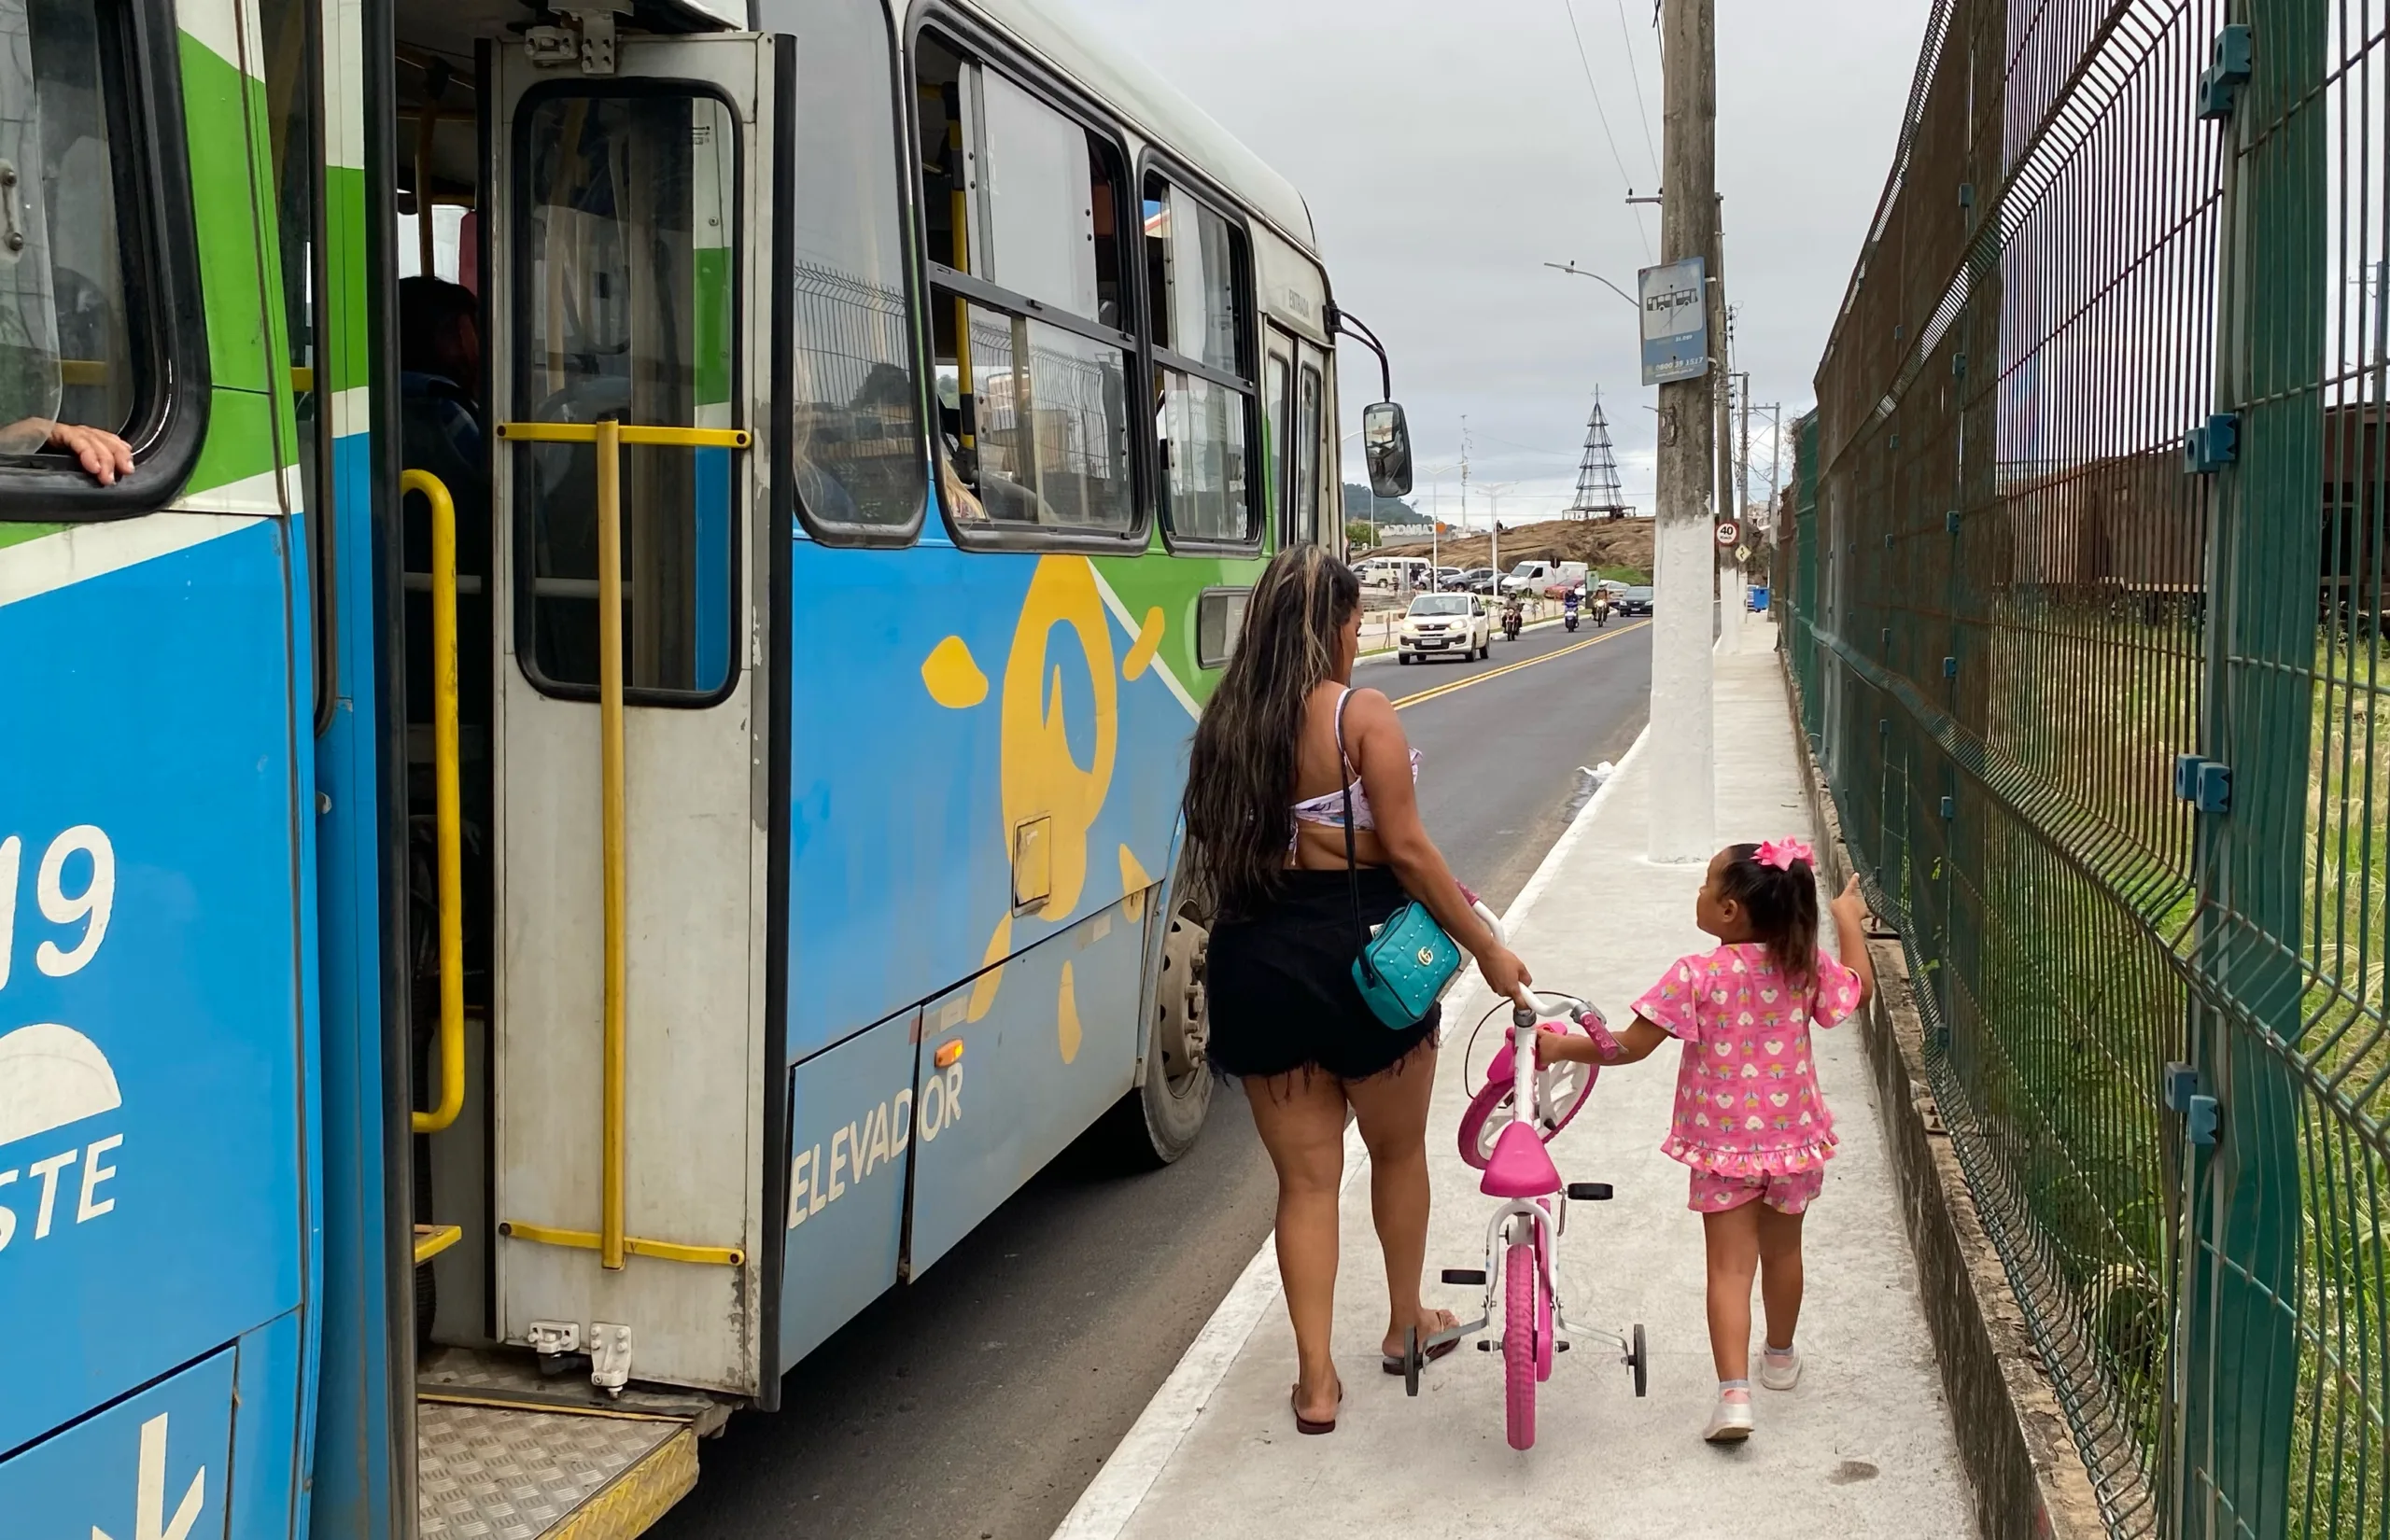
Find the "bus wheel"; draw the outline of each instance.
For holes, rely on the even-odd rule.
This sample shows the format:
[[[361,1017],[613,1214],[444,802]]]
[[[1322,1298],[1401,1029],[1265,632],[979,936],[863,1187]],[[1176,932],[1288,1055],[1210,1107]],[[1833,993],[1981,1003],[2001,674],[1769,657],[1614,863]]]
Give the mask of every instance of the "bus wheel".
[[[1215,1082],[1206,1053],[1207,1018],[1204,971],[1209,931],[1189,905],[1182,904],[1169,916],[1161,951],[1160,979],[1146,1048],[1147,1057],[1145,1083],[1124,1099],[1119,1110],[1127,1152],[1139,1163],[1153,1166],[1170,1165],[1192,1148],[1207,1117]]]

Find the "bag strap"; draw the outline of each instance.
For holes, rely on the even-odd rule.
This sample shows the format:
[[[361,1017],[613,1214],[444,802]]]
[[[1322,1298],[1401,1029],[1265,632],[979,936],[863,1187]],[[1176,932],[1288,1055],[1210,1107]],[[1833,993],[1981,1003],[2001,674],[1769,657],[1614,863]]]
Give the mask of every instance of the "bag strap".
[[[1334,722],[1343,787],[1343,830],[1357,946],[1361,969],[1373,985],[1378,978],[1368,951],[1369,934],[1362,918],[1357,875],[1357,844],[1352,793],[1353,766],[1345,751],[1343,722],[1344,711],[1353,692],[1348,685],[1337,705]]]

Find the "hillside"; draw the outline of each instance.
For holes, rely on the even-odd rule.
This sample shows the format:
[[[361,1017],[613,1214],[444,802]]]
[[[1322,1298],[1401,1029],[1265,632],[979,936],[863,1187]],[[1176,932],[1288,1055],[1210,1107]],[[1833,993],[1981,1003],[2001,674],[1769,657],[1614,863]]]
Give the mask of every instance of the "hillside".
[[[1549,521],[1502,532],[1499,557],[1505,571],[1524,560],[1583,561],[1596,569],[1628,568],[1648,573],[1652,566],[1653,522],[1646,519]],[[1490,566],[1488,535],[1444,537],[1434,553],[1444,565],[1465,567]],[[1428,540],[1410,539],[1355,555],[1429,555],[1432,548]]]

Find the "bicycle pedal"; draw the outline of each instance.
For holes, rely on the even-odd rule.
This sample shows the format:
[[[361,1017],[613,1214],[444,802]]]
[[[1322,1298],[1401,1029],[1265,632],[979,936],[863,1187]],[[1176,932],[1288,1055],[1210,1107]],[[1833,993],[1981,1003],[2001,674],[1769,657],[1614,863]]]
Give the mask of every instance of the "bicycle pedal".
[[[1475,1343],[1476,1350],[1482,1352],[1489,1352],[1493,1351],[1493,1343],[1489,1340],[1482,1338]]]
[[[1567,1340],[1555,1340],[1554,1345],[1555,1352],[1566,1352],[1570,1351],[1571,1344]]]
[[[1573,1201],[1608,1201],[1613,1197],[1612,1184],[1605,1183],[1573,1183],[1567,1185],[1567,1197]]]
[[[1441,1271],[1441,1281],[1448,1284],[1469,1284],[1483,1285],[1487,1281],[1487,1274],[1483,1268],[1448,1268]]]

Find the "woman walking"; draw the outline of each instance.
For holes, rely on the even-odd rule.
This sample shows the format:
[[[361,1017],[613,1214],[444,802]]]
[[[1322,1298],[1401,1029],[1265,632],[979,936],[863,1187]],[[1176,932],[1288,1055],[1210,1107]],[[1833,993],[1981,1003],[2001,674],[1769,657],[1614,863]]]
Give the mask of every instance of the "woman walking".
[[[1450,1312],[1426,1309],[1420,1299],[1429,1196],[1425,1140],[1441,1007],[1402,1028],[1389,1028],[1362,998],[1351,970],[1368,931],[1413,897],[1477,962],[1497,995],[1519,996],[1529,973],[1474,912],[1421,822],[1413,789],[1417,764],[1391,703],[1377,690],[1350,688],[1360,630],[1359,581],[1351,569],[1314,545],[1298,545],[1275,557],[1254,588],[1237,649],[1195,735],[1184,810],[1197,880],[1217,904],[1207,967],[1212,1064],[1244,1082],[1258,1130],[1278,1175],[1275,1245],[1299,1358],[1291,1406],[1300,1432],[1332,1432],[1343,1390],[1329,1352],[1346,1110],[1351,1109],[1370,1155],[1371,1209],[1385,1260],[1390,1309],[1382,1346],[1388,1372],[1401,1373],[1406,1332],[1415,1325],[1422,1338],[1455,1323]]]

